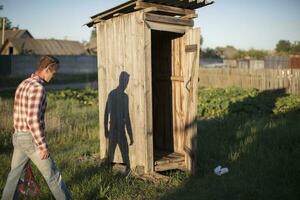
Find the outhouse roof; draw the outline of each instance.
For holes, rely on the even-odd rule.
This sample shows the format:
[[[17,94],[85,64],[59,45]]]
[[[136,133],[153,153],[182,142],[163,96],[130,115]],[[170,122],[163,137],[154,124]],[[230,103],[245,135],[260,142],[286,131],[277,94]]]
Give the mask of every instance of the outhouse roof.
[[[92,21],[86,24],[86,25],[90,27],[91,26],[98,20],[105,20],[109,19],[113,17],[117,14],[124,14],[128,13],[133,12],[140,9],[144,9],[148,7],[153,7],[161,5],[162,6],[169,6],[182,9],[183,10],[189,11],[209,5],[215,2],[207,0],[130,0],[126,2],[107,10],[92,16],[91,17]]]

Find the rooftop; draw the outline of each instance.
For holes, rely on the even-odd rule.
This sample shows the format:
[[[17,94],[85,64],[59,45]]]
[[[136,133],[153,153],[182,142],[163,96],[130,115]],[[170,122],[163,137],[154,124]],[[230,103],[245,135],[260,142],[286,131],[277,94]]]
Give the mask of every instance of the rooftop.
[[[91,17],[92,21],[87,24],[89,27],[98,22],[96,21],[100,20],[106,20],[120,14],[124,14],[132,12],[143,9],[152,8],[156,8],[159,10],[155,10],[161,13],[168,13],[168,15],[172,14],[174,15],[178,15],[195,14],[195,9],[203,7],[211,4],[215,2],[212,1],[204,0],[131,0],[112,8],[92,16]]]

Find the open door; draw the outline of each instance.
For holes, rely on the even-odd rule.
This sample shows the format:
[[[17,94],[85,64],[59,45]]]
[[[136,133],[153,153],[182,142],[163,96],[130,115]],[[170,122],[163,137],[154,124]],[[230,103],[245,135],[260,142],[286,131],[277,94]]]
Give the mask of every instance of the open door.
[[[174,151],[178,153],[184,154],[185,160],[185,168],[192,172],[195,172],[196,163],[197,129],[197,95],[198,73],[199,64],[200,42],[200,28],[194,29],[191,28],[187,30],[183,36],[172,41],[172,74],[171,78],[172,84],[172,98],[173,130]]]
[[[197,88],[199,61],[200,39],[200,33],[199,29],[191,29],[186,30],[184,34],[162,31],[152,31],[151,35],[152,39],[152,83],[153,121],[153,138],[154,160],[154,171],[161,171],[175,169],[186,169],[193,172],[195,169],[196,155],[196,145],[197,123],[196,119],[197,109]]]

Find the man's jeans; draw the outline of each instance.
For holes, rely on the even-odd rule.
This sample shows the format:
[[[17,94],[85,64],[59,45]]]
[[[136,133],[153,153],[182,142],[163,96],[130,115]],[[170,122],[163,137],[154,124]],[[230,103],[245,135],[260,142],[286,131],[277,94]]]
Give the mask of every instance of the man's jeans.
[[[23,170],[29,159],[33,162],[42,174],[46,181],[52,193],[57,200],[71,199],[68,189],[63,181],[60,173],[51,157],[42,161],[41,157],[40,152],[37,147],[34,143],[31,133],[19,132],[13,133],[13,141],[14,149],[11,166],[11,170],[8,176],[6,184],[3,193],[2,200],[9,200],[17,198],[17,191],[16,189],[20,178],[23,172]]]

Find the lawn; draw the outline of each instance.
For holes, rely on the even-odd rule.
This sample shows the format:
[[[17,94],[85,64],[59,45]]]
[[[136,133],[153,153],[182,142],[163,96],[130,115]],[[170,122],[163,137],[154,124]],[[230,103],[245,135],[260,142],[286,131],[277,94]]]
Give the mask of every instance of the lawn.
[[[259,92],[255,90],[242,90],[237,88],[219,89],[201,88],[199,92],[198,117],[198,170],[196,175],[192,176],[180,171],[171,171],[166,173],[171,177],[168,183],[154,183],[133,177],[126,178],[102,165],[97,154],[99,150],[98,131],[97,90],[71,90],[51,92],[48,96],[48,106],[46,118],[47,124],[47,135],[51,152],[75,200],[97,199],[223,199],[299,199],[300,171],[300,97],[286,94],[282,91],[273,91]],[[9,169],[13,147],[11,143],[13,91],[0,94],[1,123],[0,128],[0,177],[0,191],[2,192]],[[40,199],[54,199],[40,174],[33,168],[42,189]],[[214,175],[213,170],[218,165],[229,167],[229,173],[220,176]]]
[[[97,81],[98,77],[97,73],[83,74],[72,74],[74,75],[66,74],[59,74],[61,73],[57,74],[49,84],[50,86],[53,85],[59,84],[76,83],[85,83],[90,82]],[[8,88],[15,87],[23,80],[27,77],[17,76],[1,76],[0,74],[0,89],[3,88],[10,87]]]

